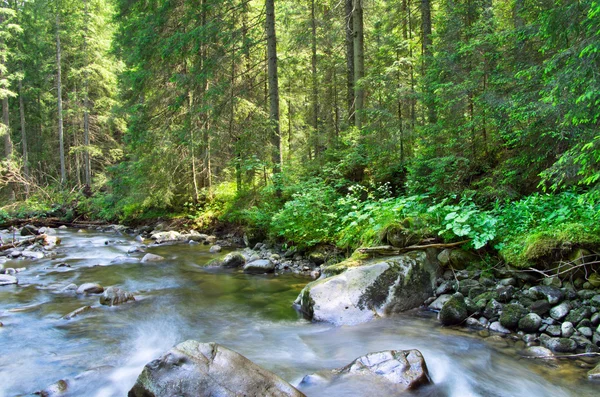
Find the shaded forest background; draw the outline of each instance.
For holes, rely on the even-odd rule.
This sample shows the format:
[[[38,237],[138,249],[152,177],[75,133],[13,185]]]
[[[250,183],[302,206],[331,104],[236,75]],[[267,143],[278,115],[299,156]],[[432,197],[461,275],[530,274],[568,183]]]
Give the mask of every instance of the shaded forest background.
[[[329,242],[345,249],[384,241],[390,228],[407,228],[421,236],[453,241],[469,238],[474,249],[498,251],[511,264],[526,266],[542,257],[571,255],[577,248],[593,249],[600,244],[598,180],[600,176],[600,2],[592,0],[278,0],[1,0],[0,5],[0,90],[4,152],[0,169],[2,217],[59,213],[63,216],[131,222],[145,217],[186,216],[204,229],[220,221],[243,226],[249,236],[274,238],[301,248]]]

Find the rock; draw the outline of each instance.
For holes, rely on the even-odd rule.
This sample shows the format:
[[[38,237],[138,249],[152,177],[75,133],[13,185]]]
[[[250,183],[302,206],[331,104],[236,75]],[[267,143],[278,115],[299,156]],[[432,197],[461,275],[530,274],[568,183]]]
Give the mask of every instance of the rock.
[[[165,258],[159,255],[157,255],[148,253],[141,259],[141,263],[155,262],[159,262],[164,260]]]
[[[400,223],[393,224],[387,227],[385,231],[385,240],[394,247],[402,248],[419,243],[423,237],[421,233],[416,233],[414,225],[415,221],[411,218],[407,218]]]
[[[571,308],[570,304],[568,302],[564,302],[554,307],[550,310],[550,316],[554,319],[559,321],[562,320],[568,315]]]
[[[185,239],[179,232],[173,231],[163,231],[165,232],[160,232],[154,233],[154,231],[151,235],[151,239],[154,240],[157,244],[161,244],[167,242],[175,242],[184,241]]]
[[[575,330],[574,326],[570,321],[569,323],[568,321],[561,324],[561,333],[562,337],[568,338],[572,336],[574,334]]]
[[[59,381],[48,387],[43,390],[34,393],[35,395],[39,395],[42,397],[52,397],[61,395],[67,391],[68,389],[68,385],[67,381],[63,380],[59,380]]]
[[[511,285],[507,285],[509,286],[502,287],[497,289],[497,293],[498,295],[497,300],[502,303],[508,303],[512,299],[515,292],[515,288]]]
[[[141,253],[145,252],[144,248],[141,246],[132,246],[134,247],[130,247],[127,252],[128,254],[137,253]]]
[[[28,224],[28,225],[23,226],[20,232],[20,235],[23,236],[32,236],[39,235],[40,233],[39,229],[32,225]]]
[[[253,396],[277,397],[290,396],[300,397],[304,395],[288,383],[274,374],[257,365],[241,355],[216,343],[200,343],[191,339],[176,346],[160,358],[148,363],[144,368],[133,387],[128,393],[128,397],[169,397],[173,396],[184,397],[210,397],[215,396],[230,397]]]
[[[469,291],[470,293],[471,289],[480,287],[480,283],[475,280],[469,279],[461,281],[458,284],[458,292],[459,292],[464,296],[469,296]]]
[[[538,314],[534,313],[529,313],[520,319],[518,323],[518,328],[528,333],[533,333],[538,331],[542,323],[542,318]]]
[[[209,250],[210,253],[218,253],[222,251],[222,247],[219,245],[214,245],[210,247]]]
[[[445,249],[438,255],[438,259],[442,266],[446,267],[449,266],[457,270],[461,270],[465,269],[468,265],[479,262],[479,258],[475,255],[470,252],[459,249]]]
[[[85,283],[81,285],[80,285],[76,292],[78,294],[99,294],[104,292],[104,288],[99,284],[95,283]]]
[[[542,316],[549,312],[552,306],[551,305],[547,300],[538,300],[534,302],[533,302],[530,307],[531,312],[535,313],[541,316]]]
[[[144,242],[144,238],[140,235],[138,235],[135,237],[135,241],[142,243]]]
[[[454,290],[453,283],[449,281],[444,281],[439,285],[435,291],[435,294],[438,296],[451,293]]]
[[[445,294],[441,295],[431,303],[428,307],[432,310],[436,311],[440,311],[445,303],[451,298],[451,294]]]
[[[235,268],[243,266],[246,262],[246,261],[244,257],[241,253],[237,252],[232,252],[228,254],[227,254],[223,260],[222,259],[221,265],[222,267],[231,268]]]
[[[22,257],[30,259],[42,259],[44,258],[44,254],[41,252],[35,251],[25,250],[23,251],[22,252]]]
[[[550,349],[540,346],[532,346],[525,349],[521,352],[521,355],[529,357],[549,357],[554,356],[554,354]]]
[[[542,280],[542,285],[549,286],[557,288],[561,288],[562,287],[562,283],[560,279],[557,277],[547,277]]]
[[[561,326],[557,325],[551,325],[546,328],[546,333],[547,333],[551,336],[556,337],[560,337],[562,334],[562,330]]]
[[[591,317],[591,309],[588,307],[584,306],[579,308],[571,310],[567,316],[566,315],[565,321],[568,321],[574,324],[578,324],[583,320],[587,318]]]
[[[592,325],[592,326],[597,327],[599,324],[600,326],[600,314],[599,312],[592,314],[590,321]]]
[[[516,286],[517,284],[516,278],[510,277],[508,278],[501,279],[498,283],[499,285],[504,286]]]
[[[544,298],[551,304],[557,304],[563,300],[564,296],[563,292],[559,289],[551,286],[538,285],[533,287],[529,289],[529,292],[532,297],[536,299],[540,299]]]
[[[591,328],[587,327],[581,327],[577,328],[577,330],[580,334],[588,338],[590,338],[593,336],[593,332]]]
[[[417,350],[397,351],[392,350],[368,354],[357,359],[345,367],[331,371],[306,376],[299,386],[307,386],[317,382],[327,381],[331,383],[348,383],[356,380],[366,382],[379,390],[386,390],[392,395],[401,395],[404,391],[413,390],[432,383],[425,361],[421,353]]]
[[[516,329],[521,319],[527,313],[526,309],[522,305],[518,304],[508,304],[503,306],[502,312],[499,319],[500,323],[505,327],[509,329]]]
[[[361,262],[361,266],[351,267],[339,274],[328,278],[322,278],[307,285],[296,300],[305,316],[316,321],[330,322],[338,325],[347,324],[355,324],[368,321],[376,317],[405,311],[419,306],[432,294],[438,268],[437,262],[431,261],[424,251],[416,251],[408,254],[380,259],[373,259]]]
[[[443,306],[439,313],[438,318],[443,325],[456,325],[462,323],[466,319],[468,315],[467,308],[463,294],[457,293],[449,298]]]
[[[81,314],[83,314],[92,310],[92,307],[90,306],[85,306],[77,309],[64,316],[63,315],[63,319],[69,320]]]
[[[598,364],[595,368],[587,372],[589,373],[587,374],[589,379],[594,380],[600,379],[600,364]]]
[[[257,260],[248,263],[244,265],[243,270],[245,273],[260,274],[266,273],[270,273],[274,272],[276,266],[271,260],[265,259]]]
[[[554,352],[564,353],[568,353],[573,352],[577,349],[577,343],[571,339],[565,338],[559,338],[550,338],[544,341],[544,346]]]
[[[492,331],[505,334],[509,334],[512,332],[511,331],[503,326],[502,325],[499,321],[497,321],[490,324],[489,330]]]
[[[489,319],[490,319],[498,315],[502,309],[503,305],[495,300],[494,298],[487,303],[483,315]]]
[[[108,306],[114,306],[119,305],[125,303],[129,301],[135,301],[135,298],[132,293],[126,291],[116,287],[111,286],[106,289],[100,298],[100,304]]]
[[[14,284],[18,284],[18,281],[16,277],[9,275],[4,274],[0,274],[0,286],[10,285]]]

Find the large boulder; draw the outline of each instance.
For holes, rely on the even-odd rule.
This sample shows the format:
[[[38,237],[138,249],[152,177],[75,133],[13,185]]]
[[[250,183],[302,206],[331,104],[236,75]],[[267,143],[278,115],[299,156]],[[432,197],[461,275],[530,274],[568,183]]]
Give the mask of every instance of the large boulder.
[[[420,306],[433,292],[437,272],[439,268],[436,260],[422,251],[416,251],[408,254],[380,259],[374,259],[361,262],[359,266],[349,268],[340,274],[309,283],[302,291],[296,301],[306,317],[315,321],[329,322],[338,325],[363,323],[376,317],[405,311]]]
[[[269,273],[273,273],[275,269],[275,264],[271,260],[265,259],[261,259],[259,260],[255,260],[248,263],[244,266],[243,271],[246,273],[258,274]]]
[[[135,298],[133,294],[129,292],[116,287],[111,286],[105,290],[100,298],[100,304],[108,306],[114,306],[119,305],[125,303],[129,301],[135,301]]]
[[[257,365],[241,355],[216,343],[201,343],[191,339],[176,346],[160,358],[148,363],[129,392],[127,397],[169,397],[173,396],[184,397],[200,397],[219,396],[223,397],[258,396],[305,396],[281,378]]]
[[[422,354],[417,350],[397,351],[392,350],[368,354],[358,358],[345,367],[331,371],[325,371],[305,377],[298,387],[310,389],[310,386],[328,383],[328,390],[337,383],[346,383],[365,382],[369,384],[375,395],[398,395],[407,390],[413,390],[432,383]]]

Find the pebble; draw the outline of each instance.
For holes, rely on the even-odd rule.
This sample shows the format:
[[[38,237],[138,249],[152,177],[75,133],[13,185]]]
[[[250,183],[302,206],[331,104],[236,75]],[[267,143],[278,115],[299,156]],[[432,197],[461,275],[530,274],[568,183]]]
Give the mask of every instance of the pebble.
[[[490,330],[491,331],[492,331],[505,334],[510,334],[511,332],[510,330],[502,326],[499,321],[496,321],[491,324],[489,328]]]
[[[570,322],[564,322],[561,326],[561,332],[563,337],[568,338],[572,336],[574,334],[575,330],[575,329],[572,323]]]

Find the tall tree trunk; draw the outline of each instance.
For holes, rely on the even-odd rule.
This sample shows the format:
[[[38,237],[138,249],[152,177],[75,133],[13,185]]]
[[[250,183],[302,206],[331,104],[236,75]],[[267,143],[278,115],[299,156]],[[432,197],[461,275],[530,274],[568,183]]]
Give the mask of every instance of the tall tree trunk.
[[[9,111],[8,92],[5,95],[2,99],[2,124],[4,125],[5,133],[4,137],[5,155],[9,161],[8,165],[9,167],[9,173],[11,172],[10,165],[11,167],[10,161],[13,155],[13,146],[10,132]],[[4,40],[2,37],[0,45],[0,68],[0,80],[7,81],[7,77],[2,73],[2,69],[5,69],[7,65],[7,49],[4,48]],[[15,191],[13,183],[9,183],[9,197],[11,201],[15,201]],[[7,82],[0,87],[3,90],[8,91],[8,85]],[[0,12],[0,24],[4,22],[4,17]]]
[[[19,97],[19,108],[21,128],[21,141],[23,161],[23,166],[24,176],[27,181],[29,178],[29,172],[27,138],[26,132],[25,113],[22,81],[20,78],[18,83]],[[29,185],[28,181],[25,185],[26,193],[27,197],[29,194]]]
[[[86,186],[91,186],[91,162],[89,149],[90,143],[89,120],[89,80],[88,71],[89,63],[87,47],[88,25],[89,21],[88,0],[84,0],[85,9],[84,36],[84,51],[86,59],[86,67],[84,71],[84,144],[85,148],[84,152],[85,182]]]
[[[364,30],[362,0],[353,0],[353,18],[354,48],[354,75],[355,97],[355,127],[361,130],[364,116],[363,113],[365,94],[364,89],[357,83],[364,78]]]
[[[317,38],[315,6],[315,0],[311,0],[311,29],[312,33],[311,42],[311,65],[312,73],[311,77],[312,89],[312,94],[311,98],[312,106],[312,115],[313,141],[315,153],[315,157],[318,157],[321,150],[318,127],[318,114],[319,108],[318,97],[317,74]]]
[[[422,55],[423,53],[422,75],[425,75],[425,65],[431,57],[431,51],[432,41],[431,37],[432,33],[431,10],[431,0],[421,0],[421,10],[422,32]],[[428,111],[428,119],[429,123],[434,124],[437,122],[437,118],[433,96],[434,94],[429,86],[425,87],[428,99],[426,100],[426,104]]]
[[[345,21],[346,43],[346,57],[347,79],[347,102],[348,122],[353,125],[355,124],[355,117],[354,104],[355,100],[354,83],[354,55],[353,10],[353,0],[345,0]]]
[[[61,61],[60,29],[60,22],[59,11],[57,8],[56,19],[56,50],[57,72],[57,96],[58,118],[59,151],[60,159],[60,182],[62,186],[66,181],[65,157],[64,148],[63,125],[63,114],[62,91]]]
[[[281,150],[280,123],[279,96],[277,60],[275,20],[275,15],[274,0],[266,0],[266,24],[267,44],[268,66],[268,73],[270,108],[271,133],[272,151],[273,173],[276,174],[280,173],[282,165]]]

